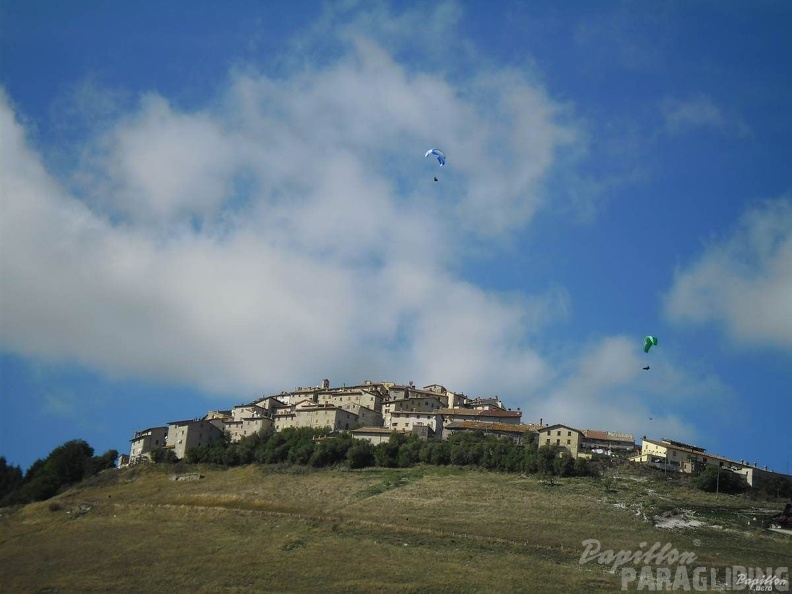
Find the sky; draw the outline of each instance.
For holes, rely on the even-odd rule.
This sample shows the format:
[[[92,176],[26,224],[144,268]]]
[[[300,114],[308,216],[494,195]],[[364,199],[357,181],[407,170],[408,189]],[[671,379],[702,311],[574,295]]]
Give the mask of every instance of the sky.
[[[527,422],[557,423],[692,443],[720,455],[789,473],[792,448],[789,420],[792,365],[792,3],[781,1],[572,2],[568,1],[310,2],[61,2],[6,0],[0,10],[0,455],[24,469],[68,439],[85,439],[97,451],[127,452],[133,432],[330,379],[331,387],[373,381],[441,385],[472,397],[497,396]],[[448,155],[445,167],[423,153],[436,146]],[[648,333],[659,341],[647,354],[641,348]]]

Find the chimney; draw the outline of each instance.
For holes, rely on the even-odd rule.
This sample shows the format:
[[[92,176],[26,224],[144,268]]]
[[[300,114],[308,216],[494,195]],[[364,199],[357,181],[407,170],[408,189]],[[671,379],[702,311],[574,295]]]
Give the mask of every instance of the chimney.
[[[542,426],[543,426],[543,418],[540,418],[540,420],[539,425]]]

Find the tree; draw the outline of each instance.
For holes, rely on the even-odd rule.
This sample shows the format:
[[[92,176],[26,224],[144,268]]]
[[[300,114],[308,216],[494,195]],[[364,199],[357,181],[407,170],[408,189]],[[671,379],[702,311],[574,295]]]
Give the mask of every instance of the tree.
[[[451,463],[451,448],[448,441],[432,442],[429,459],[430,463],[436,465],[447,465]]]
[[[700,489],[709,492],[716,492],[733,494],[745,492],[749,487],[746,480],[743,476],[726,469],[721,468],[717,466],[709,466],[697,476],[694,482],[695,486]]]
[[[347,455],[348,451],[352,445],[352,438],[345,434],[340,436],[328,438],[319,441],[315,447],[309,461],[312,466],[317,467],[323,467],[336,465],[347,460]]]
[[[347,460],[349,467],[353,469],[369,467],[375,465],[374,446],[369,441],[363,440],[354,440],[355,443],[351,446],[347,452]]]
[[[86,461],[84,474],[86,477],[95,475],[107,469],[115,468],[115,464],[118,457],[118,451],[114,449],[110,449],[100,456],[95,456]]]
[[[58,493],[61,488],[80,481],[87,475],[85,471],[90,471],[101,466],[105,461],[103,456],[92,464],[94,450],[86,441],[77,439],[65,443],[52,450],[46,459],[38,459],[33,463],[25,474],[21,484],[16,483],[16,488],[6,493],[2,500],[4,504],[26,503],[48,499]],[[13,469],[5,474],[12,478],[18,474]],[[116,453],[112,455],[114,461]]]
[[[567,454],[563,454],[553,459],[553,470],[554,474],[560,477],[567,477],[574,474],[575,462],[571,456]]]
[[[758,491],[765,496],[771,498],[792,498],[792,481],[785,477],[784,476],[774,475],[761,482],[758,487]]]
[[[540,446],[536,451],[536,471],[542,474],[554,474],[554,464],[558,454],[558,449],[554,446],[544,445],[546,446]]]
[[[399,447],[397,457],[397,463],[399,467],[408,467],[413,466],[419,462],[421,447],[422,449],[422,442],[416,435],[410,435]]]
[[[10,466],[4,457],[0,456],[0,500],[7,495],[21,487],[23,480],[23,476],[20,466]]]
[[[85,475],[86,463],[93,457],[94,449],[84,440],[76,439],[68,442],[56,448],[50,453],[44,466],[44,472],[52,474],[59,486],[79,482]]]
[[[163,447],[153,449],[149,454],[152,462],[157,463],[174,463],[178,461],[178,459],[173,449],[167,449]],[[189,451],[188,456],[189,458]]]
[[[398,458],[400,446],[407,441],[407,437],[406,433],[392,432],[388,441],[381,443],[376,446],[374,452],[376,465],[383,467],[398,467]]]
[[[594,472],[586,459],[582,458],[577,458],[574,462],[574,475],[583,477],[586,476],[593,476]]]

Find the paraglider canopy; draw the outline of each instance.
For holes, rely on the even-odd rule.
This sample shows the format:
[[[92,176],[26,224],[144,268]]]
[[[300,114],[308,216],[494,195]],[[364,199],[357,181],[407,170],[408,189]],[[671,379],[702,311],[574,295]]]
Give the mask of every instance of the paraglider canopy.
[[[644,340],[644,353],[648,353],[651,347],[658,344],[658,340],[655,336],[647,335]]]
[[[432,148],[425,153],[425,157],[434,156],[437,160],[439,162],[440,166],[444,166],[446,162],[446,157],[445,153],[441,150],[436,148]]]

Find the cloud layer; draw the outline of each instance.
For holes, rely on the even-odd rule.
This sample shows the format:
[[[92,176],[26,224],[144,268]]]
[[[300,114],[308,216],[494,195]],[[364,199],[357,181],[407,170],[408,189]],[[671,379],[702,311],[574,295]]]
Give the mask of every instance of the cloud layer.
[[[747,211],[733,231],[727,236],[708,245],[698,260],[677,272],[673,286],[666,298],[666,312],[672,320],[682,323],[715,323],[736,343],[751,346],[765,346],[779,349],[792,354],[792,199],[784,197],[758,205]]]
[[[542,204],[541,180],[553,165],[555,155],[576,138],[562,111],[544,92],[515,70],[490,71],[459,84],[432,72],[409,71],[369,38],[349,35],[340,55],[321,69],[304,68],[278,80],[246,67],[233,72],[218,99],[198,110],[181,110],[154,91],[143,95],[136,107],[90,131],[79,149],[78,166],[66,176],[54,174],[34,149],[7,97],[0,100],[4,162],[3,189],[3,348],[30,356],[77,363],[107,373],[182,382],[210,390],[258,391],[267,386],[287,386],[306,375],[378,373],[452,382],[475,388],[497,379],[502,386],[531,385],[545,380],[549,366],[527,341],[533,329],[565,314],[569,299],[558,287],[530,298],[499,294],[463,281],[455,270],[469,245],[485,247],[524,227]],[[431,182],[438,166],[422,154],[433,145],[453,147],[439,184]]]

